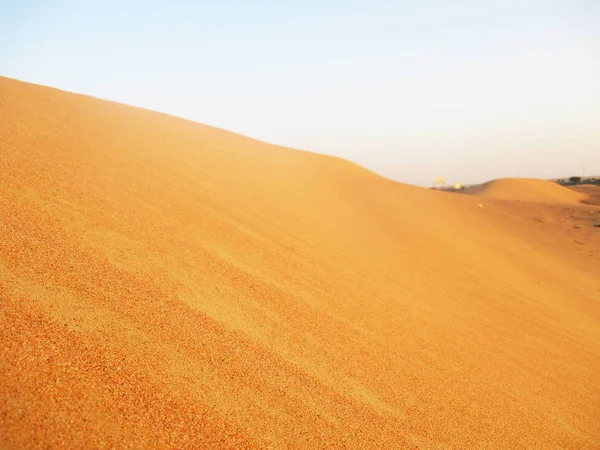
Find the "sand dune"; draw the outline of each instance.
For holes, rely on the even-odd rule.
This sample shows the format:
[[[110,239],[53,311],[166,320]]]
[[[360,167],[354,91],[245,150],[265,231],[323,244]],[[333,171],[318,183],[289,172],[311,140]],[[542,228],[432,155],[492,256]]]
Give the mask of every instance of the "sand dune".
[[[596,206],[573,204],[524,204],[481,199],[398,184],[341,159],[268,145],[232,133],[161,114],[0,77],[0,448],[386,448],[458,449],[473,448],[600,448],[600,232],[589,224],[599,214]]]
[[[505,178],[491,181],[475,187],[464,190],[463,192],[469,194],[489,198],[516,201],[551,203],[578,203],[586,197],[575,191],[548,180],[536,179],[512,178]]]

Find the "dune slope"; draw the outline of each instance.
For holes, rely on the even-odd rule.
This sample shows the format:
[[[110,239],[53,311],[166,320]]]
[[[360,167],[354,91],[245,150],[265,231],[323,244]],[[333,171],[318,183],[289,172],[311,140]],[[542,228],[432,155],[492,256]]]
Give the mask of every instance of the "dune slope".
[[[393,183],[345,160],[264,144],[232,133],[161,114],[0,77],[0,448],[387,448],[459,449],[470,448],[600,448],[600,383],[600,238],[597,229],[575,223],[577,214],[596,215],[595,206],[577,205],[530,208],[490,200],[480,209],[478,199]]]
[[[491,181],[475,187],[466,189],[462,192],[469,194],[489,198],[530,202],[553,203],[578,203],[585,197],[579,193],[549,180],[518,178],[505,178]]]

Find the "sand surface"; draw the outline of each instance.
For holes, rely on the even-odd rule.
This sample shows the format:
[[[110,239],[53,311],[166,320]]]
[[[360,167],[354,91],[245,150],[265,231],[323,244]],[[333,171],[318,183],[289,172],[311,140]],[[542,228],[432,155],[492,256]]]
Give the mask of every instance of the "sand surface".
[[[582,202],[586,204],[600,206],[600,185],[586,184],[582,184],[571,187],[571,189],[576,191],[584,195]]]
[[[527,203],[433,191],[396,183],[340,159],[268,145],[235,134],[177,118],[0,77],[0,448],[169,448],[600,449],[600,245],[600,206],[565,199],[571,191],[543,203]]]

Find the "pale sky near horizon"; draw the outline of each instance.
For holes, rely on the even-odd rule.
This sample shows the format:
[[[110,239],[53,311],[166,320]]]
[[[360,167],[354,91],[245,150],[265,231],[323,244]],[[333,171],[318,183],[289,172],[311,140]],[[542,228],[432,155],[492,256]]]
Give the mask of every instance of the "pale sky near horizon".
[[[440,175],[450,182],[478,182],[501,177],[520,176],[548,178],[575,175],[600,175],[600,0],[419,1],[275,0],[148,1],[0,0],[0,75],[78,92],[173,114],[277,144],[345,157],[397,181],[429,186]]]

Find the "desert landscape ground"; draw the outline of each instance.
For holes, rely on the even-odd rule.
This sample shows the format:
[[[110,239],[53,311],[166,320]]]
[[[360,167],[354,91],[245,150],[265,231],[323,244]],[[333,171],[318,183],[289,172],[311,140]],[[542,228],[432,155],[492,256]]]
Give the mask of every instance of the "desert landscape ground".
[[[0,77],[0,448],[176,448],[600,449],[600,197],[597,186],[567,188],[543,180],[499,179],[459,195],[393,182],[343,159],[269,145],[229,132],[158,113]]]

